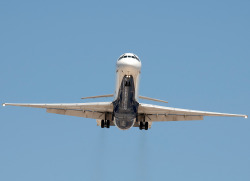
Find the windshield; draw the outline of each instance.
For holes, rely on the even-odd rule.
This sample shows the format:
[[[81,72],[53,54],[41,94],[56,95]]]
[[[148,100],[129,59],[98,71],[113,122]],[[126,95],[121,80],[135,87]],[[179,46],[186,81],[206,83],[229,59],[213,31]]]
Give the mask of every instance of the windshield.
[[[120,60],[124,58],[132,58],[137,60],[140,61],[138,57],[134,55],[135,56],[129,55],[123,55],[117,60]]]

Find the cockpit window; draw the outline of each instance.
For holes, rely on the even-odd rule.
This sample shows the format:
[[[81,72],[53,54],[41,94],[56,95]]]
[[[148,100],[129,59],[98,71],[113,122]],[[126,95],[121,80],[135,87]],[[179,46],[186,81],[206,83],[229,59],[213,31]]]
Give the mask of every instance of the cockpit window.
[[[138,57],[137,56],[123,55],[117,60],[119,60],[123,58],[133,58],[139,61],[140,61]]]
[[[135,55],[134,58],[138,60],[139,61],[140,61],[139,58],[138,59]]]

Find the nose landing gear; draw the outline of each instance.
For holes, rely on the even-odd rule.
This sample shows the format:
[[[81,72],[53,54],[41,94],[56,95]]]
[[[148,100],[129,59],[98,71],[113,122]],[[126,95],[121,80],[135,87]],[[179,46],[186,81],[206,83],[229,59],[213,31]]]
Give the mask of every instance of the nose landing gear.
[[[141,130],[143,129],[148,130],[148,122],[140,122],[139,127],[140,131]]]
[[[101,120],[101,128],[107,127],[105,128],[110,128],[110,120]]]

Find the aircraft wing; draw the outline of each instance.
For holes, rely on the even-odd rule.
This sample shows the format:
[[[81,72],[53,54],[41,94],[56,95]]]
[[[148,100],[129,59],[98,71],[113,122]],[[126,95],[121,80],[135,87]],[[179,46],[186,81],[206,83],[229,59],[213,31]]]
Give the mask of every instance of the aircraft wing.
[[[9,103],[4,103],[3,106],[19,106],[23,107],[42,108],[46,108],[47,113],[51,113],[60,114],[73,116],[90,118],[95,119],[105,119],[105,116],[109,115],[110,116],[113,111],[113,106],[112,102],[96,102],[92,103],[70,103],[50,104],[33,104],[25,103],[27,104]]]
[[[140,104],[139,107],[138,113],[142,115],[145,115],[145,121],[151,122],[154,121],[173,121],[192,120],[203,120],[203,116],[220,116],[239,117],[243,117],[247,118],[247,115],[235,114],[221,113],[215,112],[211,112],[192,110],[184,109],[169,107],[160,106],[147,104]]]

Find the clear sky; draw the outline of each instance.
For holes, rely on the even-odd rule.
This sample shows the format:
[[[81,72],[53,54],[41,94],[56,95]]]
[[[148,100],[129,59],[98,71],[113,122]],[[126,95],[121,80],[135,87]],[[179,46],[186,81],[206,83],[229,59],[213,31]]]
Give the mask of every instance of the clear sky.
[[[114,93],[115,84],[115,64],[118,57],[125,52],[132,52],[138,55],[142,61],[142,69],[140,91],[141,95],[170,101],[166,106],[209,111],[250,114],[250,0],[234,0],[186,1],[182,0],[170,1],[130,1],[108,1],[66,1],[60,0],[26,1],[0,0],[0,102],[37,103],[72,103],[83,102],[80,97]],[[250,181],[250,119],[221,117],[205,117],[204,121],[191,121],[155,123],[149,131],[140,131],[137,127],[123,132],[115,127],[104,129],[97,127],[96,120],[45,113],[44,109],[13,107],[0,107],[0,181],[63,181],[102,180],[139,181],[163,180],[180,181],[184,180],[199,181],[236,181]],[[93,101],[112,101],[108,98]],[[165,104],[150,102],[154,104],[165,105]]]

